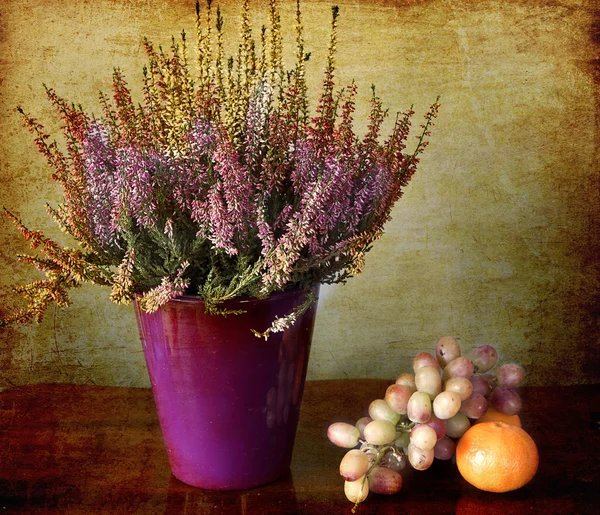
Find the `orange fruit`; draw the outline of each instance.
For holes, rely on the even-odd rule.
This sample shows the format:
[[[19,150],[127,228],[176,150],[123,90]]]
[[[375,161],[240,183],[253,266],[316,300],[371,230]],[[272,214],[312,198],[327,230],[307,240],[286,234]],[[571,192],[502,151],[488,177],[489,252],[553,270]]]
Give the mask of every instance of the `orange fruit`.
[[[460,439],[456,448],[456,461],[458,469],[465,480],[481,490],[492,492],[506,492],[520,488],[531,481],[537,471],[539,460],[537,447],[530,435],[521,428],[501,421],[491,421],[474,424]]]
[[[518,415],[507,415],[497,410],[491,406],[489,406],[486,413],[481,417],[474,422],[476,423],[494,421],[502,421],[519,427],[523,427],[522,426],[520,419]]]

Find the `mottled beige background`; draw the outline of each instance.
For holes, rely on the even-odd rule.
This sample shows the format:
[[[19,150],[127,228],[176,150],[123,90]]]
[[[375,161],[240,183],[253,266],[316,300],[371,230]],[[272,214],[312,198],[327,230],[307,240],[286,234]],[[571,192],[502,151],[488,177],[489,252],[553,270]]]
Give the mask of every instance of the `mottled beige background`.
[[[323,289],[309,372],[309,378],[366,377],[392,378],[409,367],[415,351],[431,349],[440,334],[458,335],[466,347],[481,343],[495,344],[505,358],[526,365],[530,384],[563,384],[600,381],[599,276],[598,102],[600,15],[593,1],[475,0],[419,1],[343,0],[341,6],[339,55],[340,85],[356,78],[362,93],[357,115],[364,128],[370,83],[374,83],[392,112],[413,105],[419,114],[441,93],[442,107],[431,146],[384,236],[368,256],[366,272],[345,285]],[[98,113],[97,90],[108,90],[113,66],[121,66],[138,93],[143,59],[142,36],[169,45],[170,35],[195,28],[192,0],[3,0],[1,7],[0,76],[0,204],[20,214],[29,226],[62,238],[45,215],[44,204],[61,198],[13,107],[20,103],[54,129],[58,122],[43,97],[42,81],[56,88],[60,94]],[[50,314],[42,325],[4,330],[0,335],[0,387],[29,382],[54,381],[141,386],[149,385],[132,309],[111,305],[106,291],[88,287],[75,294],[72,309]],[[330,2],[304,1],[312,92],[319,86],[329,31]],[[0,222],[1,285],[32,278],[33,271],[15,261],[14,254],[26,248],[6,219]],[[239,21],[239,2],[220,1],[229,31],[236,32]],[[282,7],[283,25],[291,26],[294,3],[287,0]],[[264,20],[264,2],[252,1],[253,20]],[[4,293],[1,300],[4,306],[11,299]]]

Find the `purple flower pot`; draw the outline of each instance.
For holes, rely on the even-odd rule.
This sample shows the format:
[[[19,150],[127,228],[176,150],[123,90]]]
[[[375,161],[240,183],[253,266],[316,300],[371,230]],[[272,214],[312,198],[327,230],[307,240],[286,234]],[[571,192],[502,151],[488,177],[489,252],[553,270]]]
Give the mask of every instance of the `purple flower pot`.
[[[255,336],[250,330],[265,331],[276,316],[286,315],[305,300],[307,291],[289,291],[275,294],[267,299],[236,299],[223,304],[227,309],[246,310],[245,314],[224,316],[205,314],[203,301],[189,295],[170,301],[152,315],[142,311],[135,301],[135,309],[156,405],[172,472],[180,480],[195,487],[218,490],[246,489],[273,481],[285,473],[290,465],[306,374],[316,309],[316,305],[302,315],[293,326],[283,332],[271,334],[268,340]]]

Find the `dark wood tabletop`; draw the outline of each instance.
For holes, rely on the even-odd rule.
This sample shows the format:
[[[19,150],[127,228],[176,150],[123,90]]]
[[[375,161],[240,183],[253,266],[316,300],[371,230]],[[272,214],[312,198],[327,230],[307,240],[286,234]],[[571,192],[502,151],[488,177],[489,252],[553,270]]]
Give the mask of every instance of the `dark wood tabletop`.
[[[370,400],[382,397],[390,381],[349,379],[343,380],[309,381],[306,387],[292,465],[289,473],[274,483],[246,491],[218,492],[195,489],[180,482],[171,475],[151,392],[147,389],[65,385],[36,385],[14,388],[0,393],[0,513],[95,514],[350,514],[353,505],[345,499],[338,464],[345,451],[330,444],[325,436],[328,425],[335,421],[354,421],[364,415]],[[524,406],[521,416],[523,426],[532,436],[540,449],[540,468],[532,482],[519,490],[503,494],[480,492],[463,480],[452,462],[436,461],[428,471],[405,473],[403,491],[393,496],[371,495],[357,510],[357,515],[380,514],[499,514],[600,514],[600,385],[560,387],[525,387],[521,389]]]

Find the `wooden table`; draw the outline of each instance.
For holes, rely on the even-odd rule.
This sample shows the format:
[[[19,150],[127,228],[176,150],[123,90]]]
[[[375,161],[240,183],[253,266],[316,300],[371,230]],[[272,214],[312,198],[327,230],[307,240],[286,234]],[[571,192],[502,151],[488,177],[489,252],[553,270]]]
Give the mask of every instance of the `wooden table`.
[[[176,480],[170,472],[150,389],[61,385],[40,385],[17,388],[0,393],[0,513],[173,514],[351,514],[352,505],[344,497],[342,480],[338,474],[338,465],[344,451],[331,445],[325,437],[327,426],[334,421],[353,421],[363,415],[370,401],[383,395],[389,381],[375,380],[327,380],[307,383],[292,467],[289,474],[270,485],[246,491],[216,492],[195,489]],[[523,425],[538,444],[541,463],[537,475],[530,484],[520,490],[504,494],[494,494],[478,491],[463,480],[452,463],[436,461],[428,471],[406,473],[402,492],[390,497],[372,495],[357,509],[357,514],[473,514],[500,515],[600,513],[600,424],[600,385],[555,388],[522,388],[524,410],[521,415]]]

